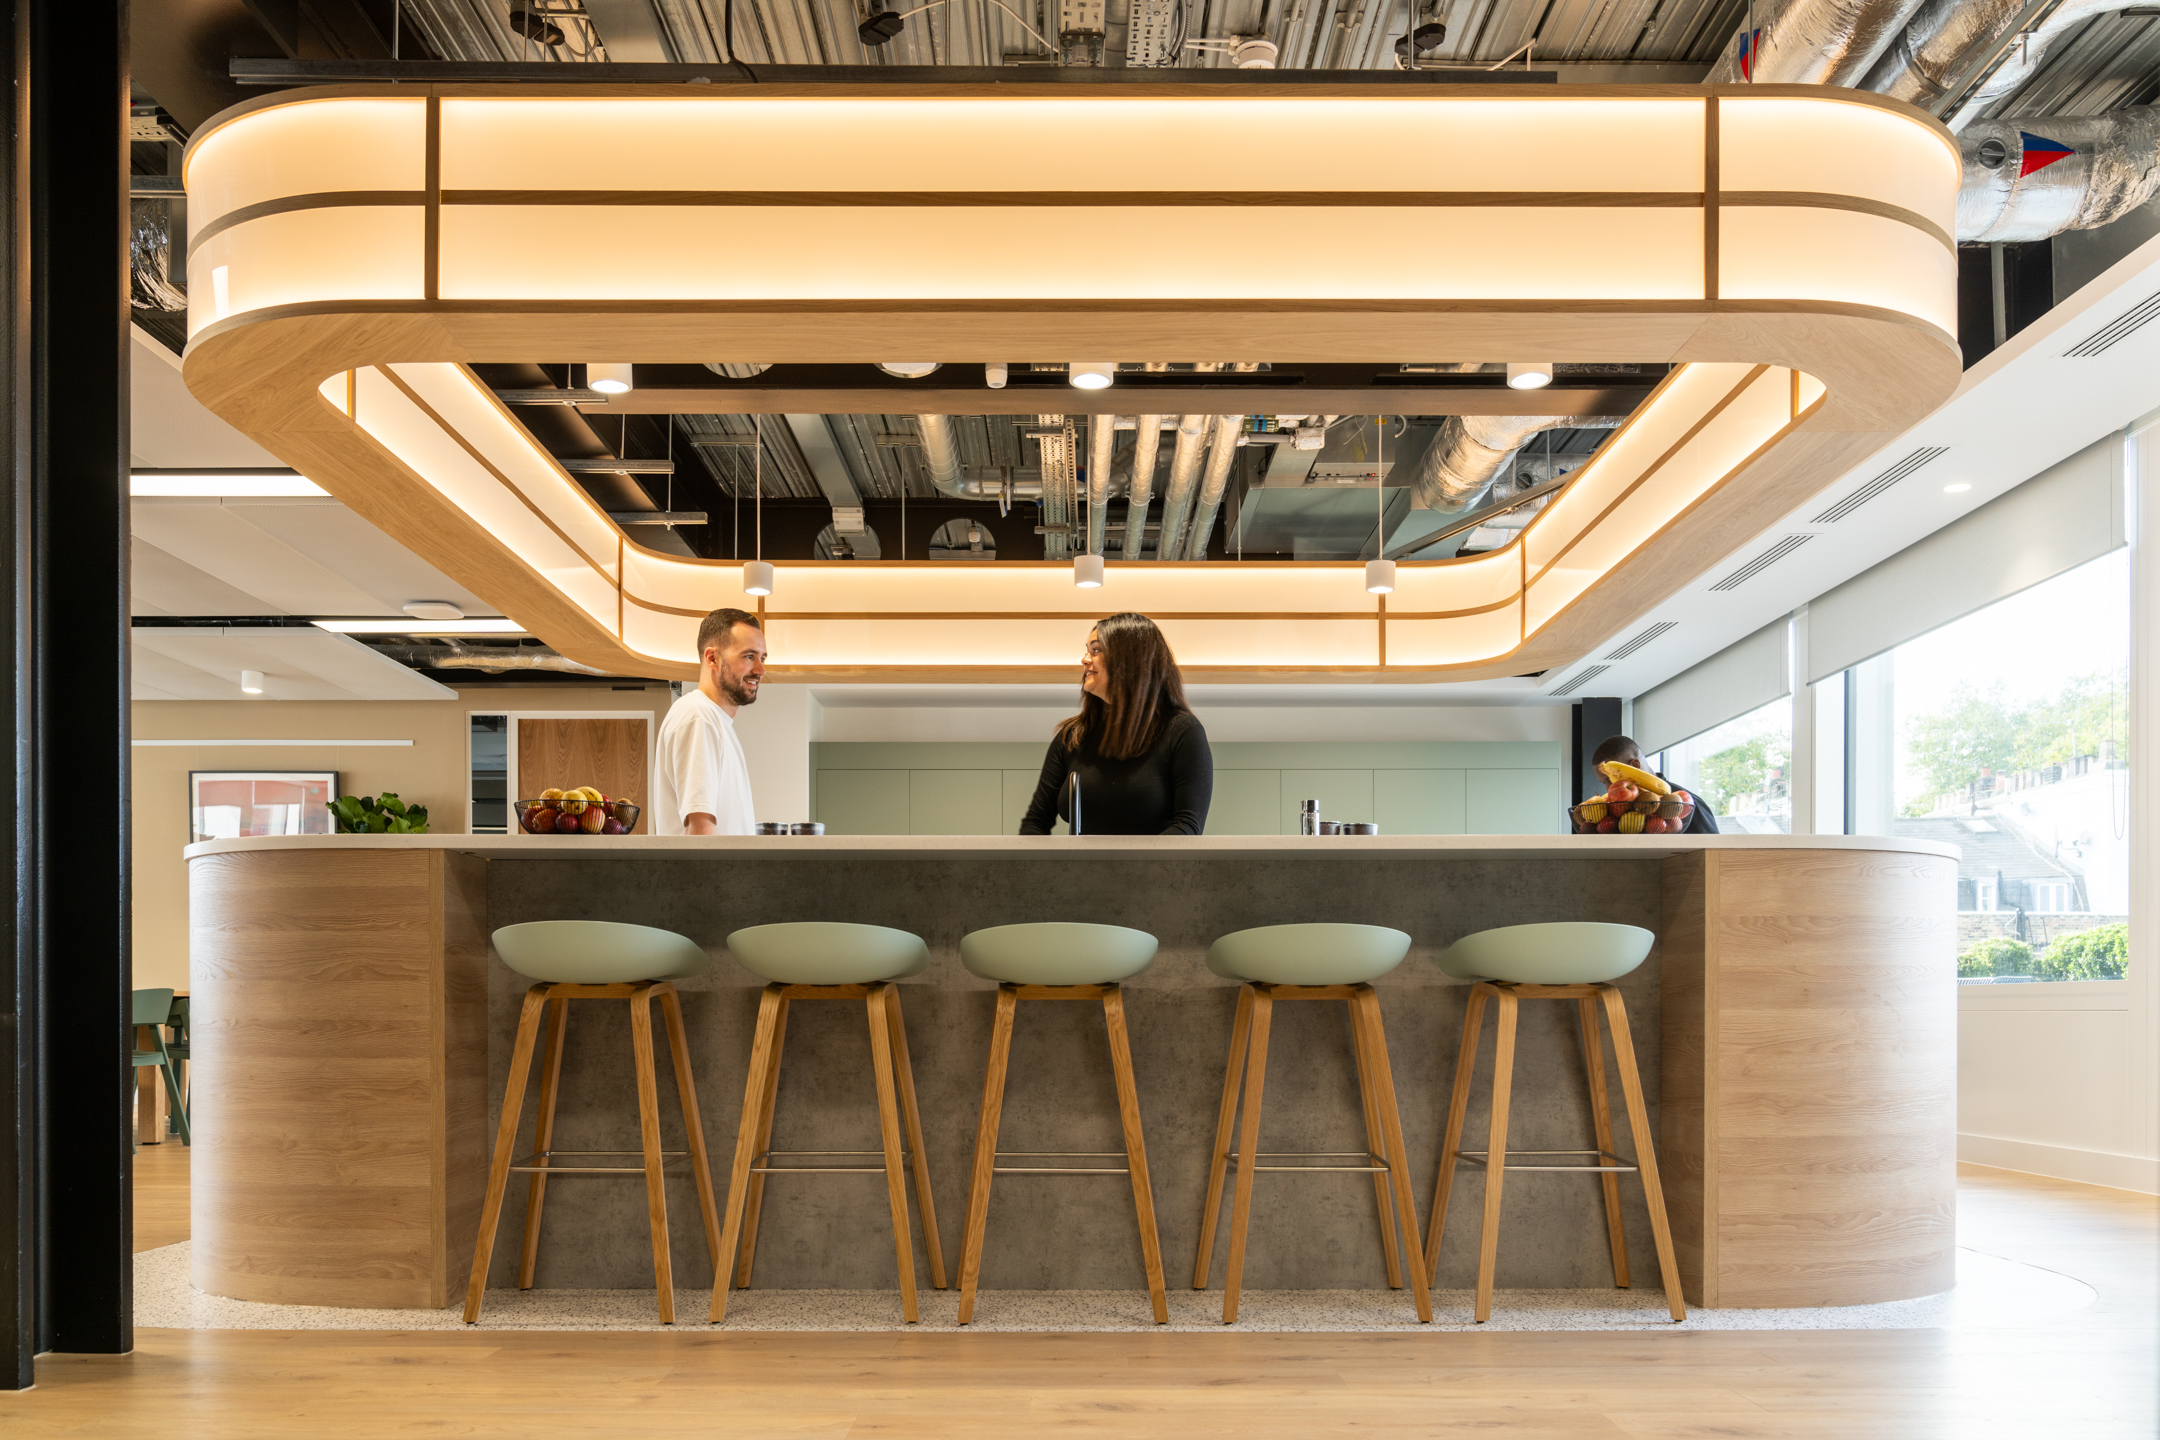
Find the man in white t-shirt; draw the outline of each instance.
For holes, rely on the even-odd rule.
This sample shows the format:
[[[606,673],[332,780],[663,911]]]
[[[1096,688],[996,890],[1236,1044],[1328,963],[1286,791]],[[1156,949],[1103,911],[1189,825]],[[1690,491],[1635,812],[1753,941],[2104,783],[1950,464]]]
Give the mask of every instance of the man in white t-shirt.
[[[756,616],[736,608],[713,611],[701,624],[697,642],[700,664],[699,686],[675,700],[659,730],[652,790],[654,835],[754,835],[755,814],[745,755],[733,724],[738,709],[756,702],[765,667],[766,641]]]

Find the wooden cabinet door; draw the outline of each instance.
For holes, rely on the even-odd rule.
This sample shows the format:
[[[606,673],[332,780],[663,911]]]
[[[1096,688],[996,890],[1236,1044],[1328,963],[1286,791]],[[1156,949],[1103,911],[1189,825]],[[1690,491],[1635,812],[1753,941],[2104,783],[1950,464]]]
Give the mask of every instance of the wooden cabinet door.
[[[641,716],[627,719],[518,719],[517,779],[520,799],[538,798],[546,788],[566,789],[589,784],[613,799],[623,799],[642,806],[647,802],[647,719]]]

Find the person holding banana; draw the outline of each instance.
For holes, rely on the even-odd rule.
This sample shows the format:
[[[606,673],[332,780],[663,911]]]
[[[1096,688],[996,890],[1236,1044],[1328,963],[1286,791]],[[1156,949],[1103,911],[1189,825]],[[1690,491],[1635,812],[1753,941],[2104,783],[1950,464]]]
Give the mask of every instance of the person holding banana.
[[[1638,776],[1654,776],[1658,781],[1668,783],[1663,776],[1647,770],[1639,745],[1629,736],[1619,735],[1605,739],[1592,754],[1593,768],[1608,780],[1634,779]],[[1720,834],[1716,817],[1707,801],[1701,795],[1690,793],[1694,808],[1681,833],[1694,834]],[[1608,774],[1607,765],[1614,767]]]

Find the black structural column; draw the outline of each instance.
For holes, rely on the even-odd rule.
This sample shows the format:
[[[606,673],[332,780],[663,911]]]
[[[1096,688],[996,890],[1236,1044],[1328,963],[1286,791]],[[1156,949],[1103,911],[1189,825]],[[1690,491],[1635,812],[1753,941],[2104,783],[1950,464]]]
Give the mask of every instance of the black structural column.
[[[5,298],[10,330],[0,376],[0,422],[8,445],[4,599],[14,663],[6,680],[14,779],[4,830],[14,894],[5,936],[6,1012],[0,1019],[5,1223],[5,1387],[29,1385],[33,1354],[47,1350],[114,1354],[132,1348],[129,1102],[130,875],[128,665],[127,5],[124,0],[12,0],[6,44],[14,81],[5,162]]]

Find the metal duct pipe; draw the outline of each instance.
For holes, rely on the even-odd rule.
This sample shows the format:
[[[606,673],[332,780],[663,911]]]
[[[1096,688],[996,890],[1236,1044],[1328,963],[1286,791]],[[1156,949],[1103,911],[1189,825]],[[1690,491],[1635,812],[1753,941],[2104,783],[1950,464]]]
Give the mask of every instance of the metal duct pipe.
[[[2067,230],[2101,226],[2146,203],[2160,187],[2160,110],[2146,105],[2077,118],[2008,118],[1972,122],[1960,136],[1965,169],[1957,210],[1957,234],[1961,241],[2006,242],[2041,240]],[[2026,134],[2070,147],[2069,155],[2023,176]]]
[[[1098,555],[1103,554],[1106,518],[1105,507],[1110,495],[1115,438],[1115,415],[1098,414],[1091,417],[1087,491],[1087,535],[1084,553]]]
[[[1213,417],[1202,414],[1181,415],[1176,437],[1162,512],[1156,557],[1160,561],[1178,556],[1185,525],[1186,513],[1191,507]]]
[[[922,445],[923,460],[933,486],[939,493],[960,498],[979,498],[966,490],[955,436],[950,417],[942,415],[916,415],[917,426]]]
[[[1146,512],[1152,498],[1163,418],[1160,414],[1135,416],[1135,446],[1128,492],[1127,523],[1123,544],[1123,558],[1130,561],[1142,558]],[[1150,373],[1159,373],[1167,369],[1167,362],[1147,362],[1144,369]]]
[[[1553,428],[1612,428],[1621,423],[1621,417],[1555,416],[1451,416],[1444,422],[1423,454],[1416,461],[1409,480],[1416,501],[1433,511],[1467,511],[1484,495],[1507,460],[1534,435]]]
[[[1200,484],[1196,510],[1187,541],[1185,559],[1206,560],[1207,549],[1225,491],[1231,467],[1235,459],[1244,419],[1243,415],[1215,416],[1212,443]]]
[[[1705,83],[1737,83],[1749,78],[1758,83],[1799,83],[1856,86],[1921,6],[1922,0],[1793,0],[1758,26],[1761,32],[1747,77],[1742,75],[1739,60],[1740,34],[1735,35],[1705,78]]]
[[[2004,42],[2027,10],[2027,0],[1924,0],[1901,34],[1894,39],[1861,83],[1862,87],[1932,110],[1950,95],[1951,87],[1965,83],[1967,67],[1982,59],[1987,50]],[[2066,29],[2081,24],[2100,13],[2121,9],[2137,0],[2064,0],[2024,45],[2030,55],[2029,63],[2011,55],[1983,87],[1991,102],[2016,89],[2044,59],[2046,47]],[[1976,97],[1960,113],[1970,116],[1979,102]]]
[[[2065,0],[2033,29],[2024,33],[1956,113],[1945,118],[1952,129],[1962,132],[1982,111],[2016,92],[2043,67],[2053,46],[2067,32],[2100,15],[2119,11],[2134,5],[2149,4],[2151,0]],[[2006,25],[2014,22],[2019,8],[2013,4],[2005,9]]]
[[[470,669],[491,672],[518,670],[541,670],[610,678],[616,673],[587,666],[556,653],[530,650],[490,652],[440,647],[400,647],[386,651],[406,664],[437,669]]]

